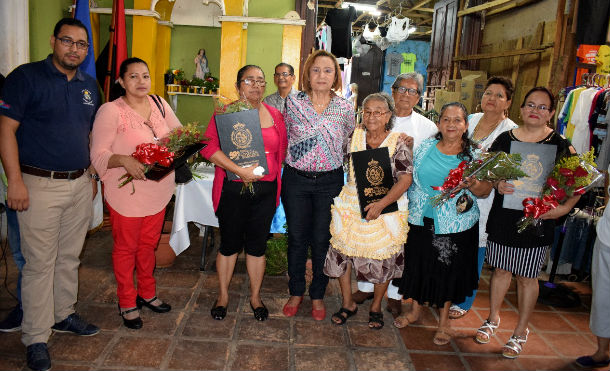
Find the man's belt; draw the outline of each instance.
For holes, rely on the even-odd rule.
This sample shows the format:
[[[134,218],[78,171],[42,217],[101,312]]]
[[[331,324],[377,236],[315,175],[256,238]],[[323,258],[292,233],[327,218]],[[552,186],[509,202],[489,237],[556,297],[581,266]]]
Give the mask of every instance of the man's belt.
[[[80,177],[85,173],[85,169],[81,169],[72,171],[52,171],[21,164],[20,166],[23,173],[36,176],[49,178],[56,179],[76,179]]]

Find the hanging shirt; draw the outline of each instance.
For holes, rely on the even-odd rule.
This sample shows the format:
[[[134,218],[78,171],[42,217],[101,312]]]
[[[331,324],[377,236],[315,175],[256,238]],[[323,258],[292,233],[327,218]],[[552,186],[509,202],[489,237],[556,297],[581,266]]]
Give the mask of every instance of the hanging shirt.
[[[403,60],[401,64],[401,73],[407,73],[414,72],[415,70],[416,55],[413,53],[402,53]]]
[[[385,58],[386,62],[386,74],[389,76],[398,76],[401,72],[401,65],[403,61],[403,57],[401,54],[397,53],[388,53]]]
[[[326,15],[325,21],[331,28],[332,39],[331,52],[337,57],[351,58],[352,54],[351,39],[352,23],[356,18],[356,10],[352,5],[345,9],[338,9],[336,8],[330,9]]]
[[[581,154],[587,152],[590,148],[590,133],[588,121],[592,101],[598,90],[597,88],[590,88],[585,90],[581,93],[574,110],[571,121],[574,125],[574,130],[571,142],[577,153]]]

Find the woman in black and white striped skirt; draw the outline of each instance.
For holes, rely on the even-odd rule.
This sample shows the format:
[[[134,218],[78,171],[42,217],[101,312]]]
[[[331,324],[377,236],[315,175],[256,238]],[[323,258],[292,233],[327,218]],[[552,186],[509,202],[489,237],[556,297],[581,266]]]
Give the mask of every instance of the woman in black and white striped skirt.
[[[554,238],[555,219],[567,214],[576,203],[580,196],[570,198],[563,204],[542,215],[542,232],[533,228],[518,233],[516,224],[523,215],[523,211],[503,208],[504,195],[513,193],[514,185],[505,181],[494,184],[497,189],[487,223],[487,231],[488,235],[486,259],[489,265],[495,267],[490,284],[490,314],[477,332],[475,340],[482,344],[488,343],[500,323],[500,309],[514,273],[517,278],[519,320],[513,334],[502,349],[502,356],[509,358],[517,358],[521,352],[529,332],[527,325],[536,303],[538,295],[538,283],[537,278],[546,257],[546,253]],[[555,101],[551,92],[542,86],[532,89],[527,93],[521,106],[521,116],[524,124],[518,128],[501,133],[488,150],[510,152],[511,142],[523,142],[555,145],[557,149],[555,158],[556,162],[565,155],[576,152],[569,142],[550,127],[549,123],[554,113]]]

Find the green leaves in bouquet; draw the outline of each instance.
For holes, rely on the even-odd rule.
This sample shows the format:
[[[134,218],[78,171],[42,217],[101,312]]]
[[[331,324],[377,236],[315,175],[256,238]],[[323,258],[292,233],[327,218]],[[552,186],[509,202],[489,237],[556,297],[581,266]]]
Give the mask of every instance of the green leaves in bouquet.
[[[474,174],[477,180],[489,181],[510,180],[528,176],[520,168],[522,159],[520,153],[511,154],[502,151],[498,152],[490,152],[484,153],[475,161],[469,164],[469,165],[464,172],[464,177],[469,177]]]
[[[250,110],[254,108],[250,103],[245,100],[239,100],[233,101],[226,97],[222,96],[214,97],[215,112],[217,115],[224,114],[232,113],[242,111]]]

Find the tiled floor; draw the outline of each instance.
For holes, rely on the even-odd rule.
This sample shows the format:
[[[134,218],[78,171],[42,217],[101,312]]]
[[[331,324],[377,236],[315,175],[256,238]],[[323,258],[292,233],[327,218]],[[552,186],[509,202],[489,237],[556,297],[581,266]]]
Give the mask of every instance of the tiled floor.
[[[448,345],[440,347],[432,343],[437,317],[436,311],[426,308],[420,321],[406,329],[398,330],[391,325],[390,315],[386,312],[386,327],[379,332],[367,329],[368,304],[362,305],[358,314],[342,327],[332,326],[329,321],[315,322],[310,315],[311,303],[306,299],[296,317],[289,319],[282,316],[281,309],[288,295],[286,277],[266,277],[263,286],[263,299],[271,314],[269,321],[261,323],[254,320],[248,302],[248,282],[245,273],[237,273],[232,281],[229,313],[224,321],[213,321],[208,312],[215,298],[217,282],[214,272],[198,272],[201,238],[192,238],[194,246],[178,257],[173,267],[156,271],[159,297],[172,304],[173,310],[167,314],[157,314],[143,310],[144,329],[131,331],[122,326],[116,307],[115,284],[112,273],[110,253],[112,243],[109,231],[101,231],[88,238],[82,257],[78,313],[103,329],[97,336],[80,338],[64,334],[53,334],[49,342],[54,370],[377,370],[574,370],[573,358],[594,352],[595,340],[588,328],[588,310],[585,306],[562,310],[538,304],[530,326],[531,334],[522,356],[516,360],[503,359],[499,353],[502,345],[508,338],[517,319],[515,289],[513,284],[505,301],[500,330],[488,345],[478,345],[471,338],[487,314],[489,272],[485,270],[474,308],[464,318],[451,322],[460,334]],[[25,350],[18,333],[0,333],[0,370],[25,370]],[[340,306],[338,283],[331,280],[326,301],[328,313],[334,313]],[[15,303],[4,288],[0,286],[0,316],[4,316]],[[8,263],[8,287],[14,293],[16,273],[10,257]],[[583,302],[591,300],[586,284],[574,286],[582,291]],[[0,271],[2,277],[6,271],[3,266]]]

